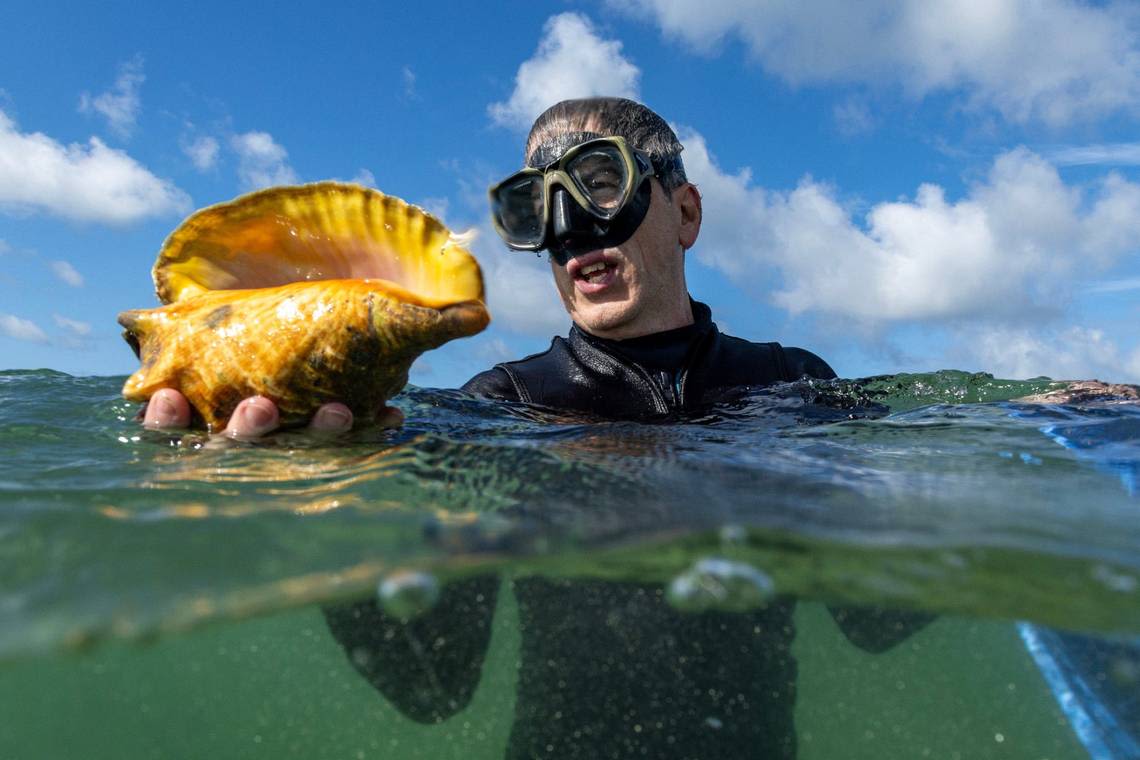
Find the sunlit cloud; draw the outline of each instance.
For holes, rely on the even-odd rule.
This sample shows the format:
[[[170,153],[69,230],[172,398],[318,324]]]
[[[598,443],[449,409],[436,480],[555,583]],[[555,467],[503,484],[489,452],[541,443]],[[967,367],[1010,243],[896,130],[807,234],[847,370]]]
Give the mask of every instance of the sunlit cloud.
[[[1090,293],[1108,293],[1125,292],[1135,290],[1140,290],[1140,278],[1127,278],[1123,279],[1095,282],[1089,285],[1085,290]]]
[[[60,280],[69,286],[78,288],[83,286],[85,281],[82,275],[67,261],[58,260],[50,262],[51,269]]]
[[[1104,330],[1073,325],[1029,328],[988,327],[963,331],[956,346],[951,347],[951,353],[998,377],[1021,379],[1043,376],[1064,380],[1099,379],[1110,382],[1140,382],[1140,351],[1125,352]]]
[[[58,314],[53,314],[53,319],[57,325],[68,333],[75,337],[88,337],[92,332],[92,328],[89,323],[71,319]]]
[[[87,145],[75,144],[64,145],[41,133],[22,133],[8,115],[0,110],[0,211],[22,214],[40,211],[74,220],[118,224],[134,222],[145,218],[185,212],[191,205],[190,198],[170,182],[157,177],[124,152],[109,147],[93,136]]]
[[[358,171],[350,181],[350,182],[362,185],[367,187],[376,188],[376,181],[375,177],[371,171],[365,168],[358,169]]]
[[[200,136],[192,140],[186,140],[182,142],[181,147],[184,154],[188,157],[195,168],[199,171],[203,172],[211,170],[216,166],[220,151],[220,145],[215,138],[207,136]]]
[[[129,138],[136,125],[141,106],[139,91],[145,79],[143,72],[143,61],[141,57],[136,58],[120,65],[118,75],[112,88],[97,95],[91,95],[85,92],[80,96],[79,111],[85,114],[96,114],[103,117],[112,133],[123,139]]]
[[[300,180],[288,162],[286,150],[276,142],[269,133],[258,131],[251,131],[246,133],[233,136],[231,146],[239,158],[238,176],[244,189],[252,190],[277,185],[295,184]]]
[[[32,321],[9,314],[0,313],[0,335],[21,341],[37,343],[47,343],[49,339],[46,333]]]
[[[488,307],[494,319],[494,325],[522,335],[543,336],[565,333],[571,323],[554,285],[549,262],[545,255],[513,251],[507,248],[488,222],[483,222],[477,229],[479,233],[470,247],[482,267],[486,286]]]
[[[1140,143],[1113,143],[1076,146],[1068,146],[1056,148],[1046,153],[1049,160],[1060,166],[1095,165],[1118,166],[1133,166],[1140,165]]]
[[[716,54],[726,40],[740,40],[762,68],[793,85],[859,83],[875,87],[894,86],[915,99],[937,92],[962,91],[967,107],[993,109],[1012,122],[1040,121],[1053,126],[1094,119],[1118,112],[1140,112],[1140,15],[1130,3],[1087,3],[1074,0],[911,0],[823,1],[807,3],[710,2],[706,0],[610,0],[612,7],[653,20],[665,34],[702,54]]]
[[[705,197],[705,223],[697,249],[698,258],[794,314],[809,312],[834,315],[867,323],[942,322],[949,320],[1026,319],[1063,310],[1081,279],[1092,278],[1125,255],[1140,250],[1140,186],[1111,174],[1087,189],[1064,184],[1053,165],[1022,147],[996,157],[985,180],[972,186],[966,197],[951,201],[939,185],[921,184],[912,199],[877,203],[860,219],[852,216],[835,189],[806,176],[793,191],[771,191],[753,184],[748,169],[732,174],[720,170],[701,135],[690,131],[682,133],[688,170]]]
[[[492,104],[488,109],[493,121],[499,125],[527,130],[536,116],[551,105],[564,99],[594,96],[616,96],[637,98],[640,70],[622,55],[622,42],[602,38],[588,19],[581,14],[570,12],[551,17],[545,24],[543,36],[534,55],[521,64],[516,75],[514,90],[506,101]]]

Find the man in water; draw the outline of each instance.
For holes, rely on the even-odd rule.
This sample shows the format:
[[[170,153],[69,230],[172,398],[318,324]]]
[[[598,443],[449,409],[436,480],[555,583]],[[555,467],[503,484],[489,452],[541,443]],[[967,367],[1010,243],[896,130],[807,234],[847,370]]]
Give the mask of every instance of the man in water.
[[[492,187],[493,222],[507,245],[521,251],[548,250],[555,283],[573,325],[567,338],[556,337],[546,352],[484,371],[463,386],[473,394],[614,418],[660,419],[698,409],[741,389],[807,377],[835,378],[826,362],[806,350],[749,342],[719,333],[708,307],[689,298],[684,271],[685,252],[696,243],[702,220],[701,196],[685,176],[680,143],[666,122],[643,105],[625,99],[595,98],[559,103],[537,118],[526,144],[526,168]],[[796,665],[789,650],[794,636],[791,600],[779,599],[760,612],[683,614],[666,605],[660,586],[525,578],[513,583],[523,630],[515,716],[507,754],[508,758],[693,757],[795,757],[794,709]],[[355,668],[405,714],[422,722],[440,722],[462,710],[477,687],[500,580],[489,575],[449,585],[435,609],[410,623],[387,616],[374,600],[326,608],[327,623]],[[875,652],[889,647],[925,623],[927,619],[868,610],[832,610],[851,642]],[[240,405],[226,432],[235,437],[257,436],[276,427],[277,409],[265,398],[254,398]],[[148,427],[184,426],[190,419],[185,399],[173,391],[157,393],[145,413]],[[345,430],[353,424],[345,406],[329,404],[316,413],[312,425],[323,430]]]

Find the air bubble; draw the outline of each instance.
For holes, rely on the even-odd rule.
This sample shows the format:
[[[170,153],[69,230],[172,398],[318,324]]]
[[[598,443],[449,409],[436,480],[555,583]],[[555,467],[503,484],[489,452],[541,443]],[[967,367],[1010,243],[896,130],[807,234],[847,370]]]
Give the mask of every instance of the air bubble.
[[[393,573],[382,580],[377,591],[380,604],[386,614],[399,619],[407,621],[425,614],[437,603],[440,595],[440,585],[434,576],[424,572],[402,570]]]
[[[770,577],[748,564],[719,558],[706,558],[697,562],[692,568],[673,579],[668,588],[666,598],[670,605],[681,612],[701,612],[710,610],[742,612],[755,610],[764,607],[775,594],[775,586]]]

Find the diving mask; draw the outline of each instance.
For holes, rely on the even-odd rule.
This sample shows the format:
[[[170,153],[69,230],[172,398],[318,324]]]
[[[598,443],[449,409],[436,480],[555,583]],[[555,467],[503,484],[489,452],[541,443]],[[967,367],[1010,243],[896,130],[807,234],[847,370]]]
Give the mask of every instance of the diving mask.
[[[556,160],[542,168],[525,168],[489,188],[493,226],[510,248],[523,251],[550,250],[562,264],[568,255],[621,244],[635,232],[648,210],[652,192],[647,178],[657,174],[649,154],[633,148],[620,136],[591,139],[570,148]]]

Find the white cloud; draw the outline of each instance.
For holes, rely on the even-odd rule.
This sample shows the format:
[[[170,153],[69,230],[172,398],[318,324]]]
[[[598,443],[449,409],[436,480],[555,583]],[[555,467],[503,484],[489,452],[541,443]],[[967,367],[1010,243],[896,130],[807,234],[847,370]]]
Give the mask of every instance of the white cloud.
[[[493,365],[512,360],[517,358],[517,353],[509,347],[505,341],[500,338],[496,337],[485,342],[478,348],[476,352],[479,358],[488,364]]]
[[[1092,277],[1125,254],[1140,250],[1140,186],[1110,174],[1088,190],[1065,185],[1052,165],[1023,147],[997,156],[985,181],[974,185],[964,199],[949,202],[941,186],[922,184],[913,199],[875,204],[859,225],[831,187],[805,177],[793,191],[770,191],[752,184],[748,169],[731,175],[719,170],[701,135],[682,130],[687,170],[704,195],[705,221],[695,252],[700,259],[756,292],[774,292],[773,301],[794,314],[809,312],[837,316],[869,324],[958,320],[1021,320],[1058,312],[1072,295],[1080,279]]]
[[[549,262],[544,255],[508,250],[489,223],[485,222],[479,227],[477,236],[471,248],[482,268],[487,294],[487,304],[494,321],[493,325],[518,334],[548,337],[553,334],[565,333],[570,323],[554,284]]]
[[[1053,149],[1046,154],[1050,161],[1061,166],[1090,165],[1111,165],[1115,166],[1128,165],[1140,165],[1140,143],[1116,143],[1112,144],[1099,144],[1080,146],[1066,146]]]
[[[1094,293],[1103,293],[1124,292],[1134,290],[1140,290],[1140,278],[1126,278],[1122,279],[1096,282],[1089,285],[1085,292]]]
[[[634,0],[635,11],[654,20],[664,33],[704,53],[711,53],[728,37],[740,38],[763,68],[792,84],[843,83],[893,84],[915,97],[964,87],[970,106],[994,108],[1012,122],[1039,120],[1054,126],[1120,111],[1140,111],[1140,9],[1129,3],[1090,4],[1073,0],[869,0],[862,2],[835,0],[806,3],[746,3],[735,0]],[[631,4],[611,0],[611,5],[623,10]]]
[[[536,116],[551,105],[564,99],[594,96],[637,97],[640,71],[622,55],[620,41],[602,39],[586,17],[573,12],[552,16],[545,24],[543,37],[534,56],[520,65],[516,77],[514,90],[506,102],[494,103],[489,108],[490,116],[498,124],[527,130]]]
[[[139,91],[144,80],[142,57],[138,57],[121,65],[115,83],[111,90],[93,96],[86,92],[80,96],[79,111],[86,114],[95,113],[105,118],[111,132],[123,139],[129,138],[135,127],[141,106]]]
[[[12,250],[11,245],[4,240],[0,238],[0,256],[10,252]]]
[[[76,337],[86,337],[90,335],[92,331],[92,326],[88,323],[71,319],[58,314],[53,314],[53,319],[58,326]]]
[[[48,342],[48,336],[41,328],[32,321],[20,318],[13,315],[0,313],[0,335],[23,341],[43,343]]]
[[[214,138],[207,136],[200,136],[193,140],[184,140],[181,145],[183,152],[190,160],[197,170],[203,172],[213,169],[216,165],[220,150],[219,142]]]
[[[75,220],[123,224],[149,217],[187,211],[191,204],[189,197],[170,182],[158,178],[124,152],[110,148],[97,138],[92,137],[88,145],[72,144],[65,146],[41,133],[20,133],[11,118],[0,110],[0,209],[11,211],[39,210]]]
[[[299,178],[287,162],[287,151],[276,143],[271,135],[265,132],[252,131],[234,136],[231,141],[232,148],[239,155],[239,178],[244,188],[252,190],[277,185],[296,184]]]
[[[402,69],[401,74],[404,87],[404,96],[410,99],[417,99],[416,82],[416,75],[411,67],[405,65]]]
[[[78,288],[84,286],[84,277],[67,261],[58,260],[50,262],[50,266],[57,277],[67,285]]]
[[[871,132],[875,126],[875,120],[866,101],[858,98],[850,97],[834,105],[833,117],[841,134],[848,136],[853,136],[865,134]]]
[[[1127,356],[1103,330],[1077,326],[1044,329],[995,327],[964,331],[952,353],[999,377],[1019,379],[1041,376],[1067,380],[1098,379],[1110,382],[1140,382],[1140,350]]]
[[[367,187],[376,188],[376,181],[372,171],[362,167],[350,181]]]

